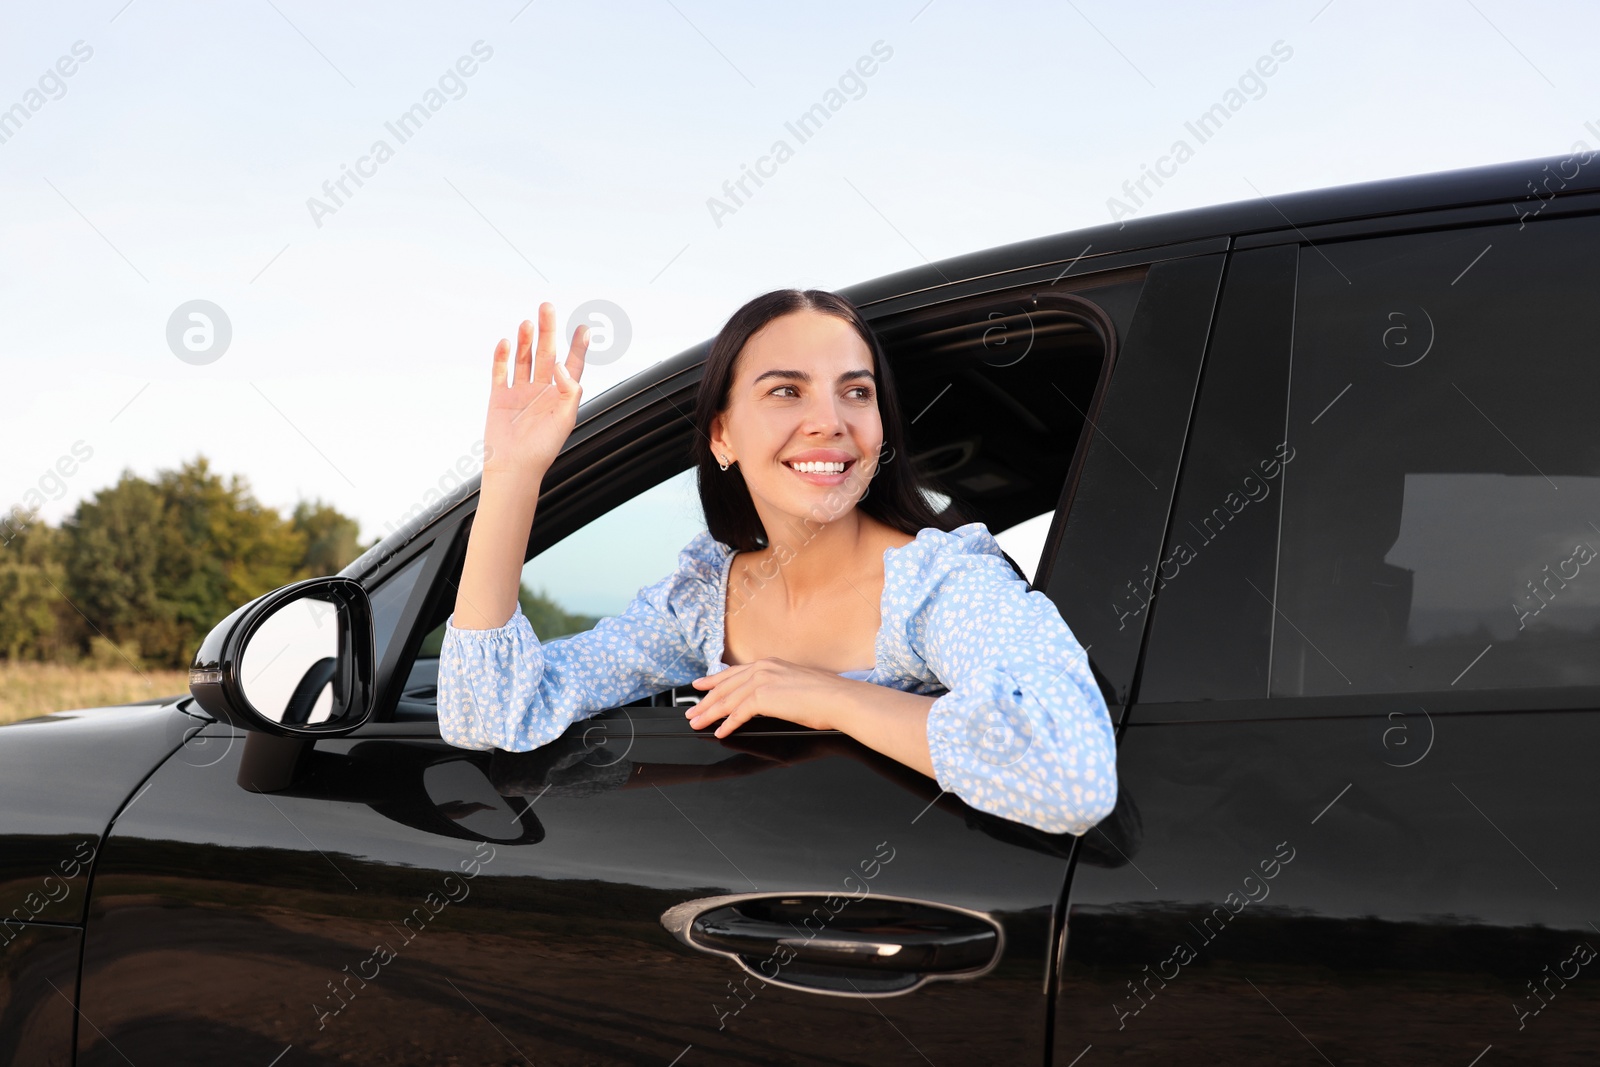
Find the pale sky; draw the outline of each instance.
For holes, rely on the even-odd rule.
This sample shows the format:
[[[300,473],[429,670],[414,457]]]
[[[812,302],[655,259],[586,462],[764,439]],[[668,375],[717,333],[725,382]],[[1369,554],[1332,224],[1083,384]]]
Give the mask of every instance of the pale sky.
[[[100,0],[0,5],[0,152],[0,511],[42,488],[51,522],[128,468],[146,477],[202,452],[276,508],[319,496],[359,519],[368,538],[405,513],[479,441],[491,350],[548,299],[563,321],[585,301],[608,300],[627,314],[632,343],[585,374],[586,396],[708,337],[748,297],[781,286],[837,288],[932,260],[1110,221],[1107,204],[1278,45],[1273,74],[1247,87],[1248,100],[1140,210],[1148,214],[1364,180],[1562,154],[1600,127],[1599,8],[1573,3],[1521,8],[1505,0],[1189,4],[902,2],[746,6],[687,0],[578,5],[518,0],[441,4]],[[168,344],[168,320],[194,299],[220,306],[232,327],[229,347],[209,363],[186,363]],[[793,151],[731,212],[707,206],[781,140]],[[785,126],[837,89],[836,112],[803,143]],[[402,141],[386,124],[430,101],[436,109]],[[368,174],[333,200],[322,188],[350,168]]]

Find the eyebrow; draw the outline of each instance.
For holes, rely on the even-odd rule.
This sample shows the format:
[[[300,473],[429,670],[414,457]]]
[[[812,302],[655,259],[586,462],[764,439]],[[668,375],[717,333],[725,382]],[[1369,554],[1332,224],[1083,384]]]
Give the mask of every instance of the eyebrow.
[[[798,370],[769,370],[760,374],[753,380],[752,384],[758,384],[764,380],[771,378],[793,379],[808,383],[812,380],[809,372]],[[870,370],[859,369],[844,372],[839,375],[837,381],[842,382],[850,380],[863,379],[875,381],[875,377]]]

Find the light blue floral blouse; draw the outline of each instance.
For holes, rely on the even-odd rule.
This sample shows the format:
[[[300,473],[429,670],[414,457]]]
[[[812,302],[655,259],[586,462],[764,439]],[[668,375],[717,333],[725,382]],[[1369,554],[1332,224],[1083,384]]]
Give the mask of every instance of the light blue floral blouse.
[[[873,669],[844,675],[919,694],[943,692],[929,707],[927,733],[937,783],[975,808],[1049,832],[1081,835],[1111,812],[1117,796],[1114,727],[1084,651],[1050,600],[1018,578],[984,524],[973,522],[948,532],[926,527],[910,543],[884,550],[885,579]],[[724,616],[732,550],[702,530],[680,553],[676,572],[641,590],[621,615],[602,619],[591,630],[541,643],[519,607],[507,623],[495,629],[462,630],[448,620],[439,660],[438,705],[441,738],[458,748],[527,751],[552,742],[577,720],[723,670]]]

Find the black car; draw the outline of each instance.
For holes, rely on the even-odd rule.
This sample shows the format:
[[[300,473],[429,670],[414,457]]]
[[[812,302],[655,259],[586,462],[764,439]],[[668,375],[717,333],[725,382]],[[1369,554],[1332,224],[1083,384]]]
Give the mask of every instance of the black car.
[[[1600,709],[1600,365],[1594,318],[1600,283],[1600,168],[1585,150],[1569,156],[1330,189],[1138,219],[932,263],[847,289],[885,343],[928,490],[981,518],[1085,645],[1120,733],[1116,812],[1082,837],[1054,836],[971,809],[924,776],[841,735],[756,719],[724,740],[687,727],[678,691],[598,714],[531,753],[465,751],[440,742],[434,700],[438,647],[477,499],[477,482],[429,490],[400,529],[342,572],[263,596],[219,625],[196,658],[191,696],[114,709],[60,713],[0,728],[0,1062],[26,1064],[761,1064],[1590,1063],[1600,1042],[1600,857]],[[543,490],[524,575],[545,640],[616,611],[699,530],[687,448],[704,344],[591,398]]]

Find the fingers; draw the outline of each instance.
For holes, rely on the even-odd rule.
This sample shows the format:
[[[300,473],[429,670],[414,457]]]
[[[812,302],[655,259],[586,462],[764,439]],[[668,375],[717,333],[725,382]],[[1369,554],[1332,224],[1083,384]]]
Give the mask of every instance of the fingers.
[[[749,684],[751,676],[748,672],[742,676],[728,680],[722,679],[729,671],[725,671],[714,677],[718,682],[717,687],[697,704],[687,710],[691,727],[697,729],[708,723],[733,713],[742,703],[750,691]]]
[[[540,304],[537,315],[537,338],[533,321],[524,320],[518,328],[513,372],[509,384],[513,386],[528,382],[540,386],[548,386],[556,382],[565,396],[572,390],[561,385],[562,375],[556,372],[556,319],[554,306],[548,301]],[[590,328],[586,324],[576,329],[563,368],[569,386],[581,380],[590,340]],[[506,385],[506,357],[497,347],[494,368],[495,384]]]
[[[720,739],[726,737],[754,716],[755,712],[744,712],[740,711],[729,715],[718,728],[714,731],[714,735]]]
[[[590,331],[588,325],[581,325],[575,331],[565,364],[565,369],[574,380],[581,380],[586,360],[586,353],[590,339]]]
[[[555,309],[548,301],[540,304],[538,312],[538,332],[537,343],[533,353],[531,383],[537,386],[549,385],[553,379],[553,371],[556,358],[556,332]]]
[[[575,331],[574,340],[565,363],[552,361],[555,373],[554,378],[561,391],[564,400],[568,401],[574,409],[581,398],[581,387],[579,383],[584,361],[584,352],[587,347],[587,327],[581,326]]]
[[[696,708],[696,714],[690,721],[691,728],[699,730],[712,723],[722,720],[714,735],[722,739],[758,713],[753,707],[746,711],[747,701],[741,697],[730,701],[722,701],[715,709],[702,713]]]
[[[581,392],[581,387],[575,378],[571,376],[564,365],[558,362],[554,364],[555,373],[553,379],[563,399],[575,408]]]
[[[511,384],[517,385],[529,380],[532,364],[532,346],[533,324],[525,319],[519,326],[514,375]]]
[[[505,387],[507,383],[507,367],[511,350],[510,343],[503,337],[498,343],[494,351],[492,369],[492,387]]]
[[[725,683],[746,673],[755,664],[740,664],[725,667],[722,671],[691,680],[690,684],[702,688],[710,689],[720,684]]]

